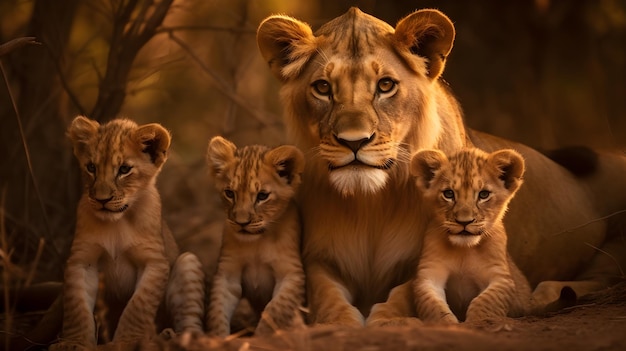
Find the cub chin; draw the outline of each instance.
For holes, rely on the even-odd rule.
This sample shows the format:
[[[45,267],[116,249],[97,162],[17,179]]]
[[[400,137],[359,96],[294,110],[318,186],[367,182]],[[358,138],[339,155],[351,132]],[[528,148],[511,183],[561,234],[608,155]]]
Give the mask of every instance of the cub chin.
[[[83,193],[78,205],[76,229],[64,274],[63,309],[63,322],[60,342],[50,348],[55,350],[96,349],[97,333],[93,310],[97,300],[107,307],[105,328],[113,334],[114,344],[133,344],[156,335],[156,312],[167,296],[167,307],[172,318],[174,328],[178,333],[187,330],[201,332],[204,303],[204,276],[200,262],[193,254],[185,253],[179,256],[177,246],[171,233],[162,220],[160,197],[155,185],[157,176],[166,160],[171,138],[169,132],[159,124],[139,125],[128,119],[115,119],[103,125],[80,115],[74,119],[67,132],[82,173]]]
[[[294,200],[304,167],[304,156],[300,150],[292,146],[280,146],[272,149],[257,145],[238,148],[231,142],[219,136],[208,142],[207,163],[223,202],[227,217],[223,233],[222,244],[217,272],[213,280],[207,319],[208,334],[225,337],[231,333],[231,319],[237,306],[243,298],[247,299],[260,320],[254,334],[266,334],[278,329],[287,329],[303,324],[299,309],[304,301],[304,275],[300,254],[300,220]]]
[[[413,288],[418,317],[423,321],[441,323],[457,323],[461,320],[473,322],[491,318],[520,316],[530,312],[532,305],[530,288],[527,280],[512,260],[507,251],[507,237],[502,220],[509,202],[521,185],[525,166],[523,158],[515,151],[507,149],[488,154],[477,148],[463,150],[448,157],[439,150],[423,150],[413,155],[410,165],[410,171],[422,193],[424,207],[428,213],[428,225]]]

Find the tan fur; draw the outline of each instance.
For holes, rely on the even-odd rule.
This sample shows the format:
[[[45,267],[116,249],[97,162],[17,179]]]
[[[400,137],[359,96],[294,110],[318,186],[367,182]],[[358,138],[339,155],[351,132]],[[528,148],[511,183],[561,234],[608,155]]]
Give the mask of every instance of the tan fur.
[[[445,323],[457,323],[459,319],[471,322],[497,317],[518,317],[531,311],[531,291],[528,283],[507,252],[507,238],[502,219],[509,203],[521,185],[524,168],[523,157],[513,150],[507,149],[488,154],[478,149],[466,149],[449,157],[437,150],[424,150],[413,155],[410,170],[423,194],[423,204],[428,210],[428,227],[425,234],[421,256],[414,285],[417,314],[423,321]]]
[[[169,293],[173,308],[189,314],[175,318],[180,324],[174,327],[180,331],[186,328],[202,331],[203,289],[203,277],[198,277],[202,272],[199,262],[192,254],[185,254],[177,259],[178,249],[170,231],[161,219],[161,201],[155,185],[156,178],[166,160],[171,135],[159,124],[138,125],[130,120],[118,119],[102,125],[79,115],[67,130],[83,174],[84,191],[78,206],[76,230],[64,275],[64,316],[61,340],[53,349],[96,348],[96,334],[93,313],[99,279],[99,271],[103,275],[107,315],[115,343],[131,343],[154,336],[156,331],[155,320],[158,308],[165,294],[171,267],[177,261],[172,278],[178,286]],[[191,292],[190,299],[175,298],[182,291]]]
[[[246,298],[261,316],[254,334],[266,334],[278,329],[287,329],[302,323],[299,310],[304,301],[304,275],[300,255],[300,220],[293,198],[300,184],[304,163],[304,155],[294,146],[281,146],[272,149],[257,145],[237,149],[235,145],[222,137],[215,137],[209,142],[207,161],[222,197],[227,214],[227,222],[224,229],[218,269],[214,278],[207,318],[208,334],[222,337],[231,334],[231,318],[242,298]]]
[[[270,16],[260,24],[257,34],[259,49],[274,74],[282,83],[280,94],[285,110],[285,122],[292,140],[305,152],[307,163],[299,199],[303,216],[303,250],[312,322],[362,325],[372,306],[386,300],[391,289],[404,283],[413,275],[418,262],[425,222],[419,214],[421,205],[414,185],[409,180],[408,167],[409,155],[426,148],[450,153],[474,145],[486,151],[512,147],[524,156],[530,173],[524,186],[511,204],[511,210],[505,221],[512,255],[533,286],[544,280],[589,278],[584,266],[605,241],[605,222],[593,220],[623,208],[626,200],[624,195],[604,193],[599,196],[620,197],[609,205],[588,188],[585,183],[537,152],[525,146],[465,129],[458,103],[440,78],[455,35],[452,23],[441,11],[419,10],[400,20],[395,28],[353,7],[343,15],[325,24],[314,33],[307,24],[286,16]],[[619,270],[606,259],[593,272],[594,285],[580,285],[581,293],[606,284]],[[562,283],[549,283],[545,303],[557,297]],[[405,287],[394,293],[394,301],[408,300]],[[610,159],[620,169],[626,168],[623,156]],[[412,310],[404,306],[388,306],[388,312]],[[626,264],[626,250],[621,250],[620,262]],[[611,181],[623,183],[614,171]]]

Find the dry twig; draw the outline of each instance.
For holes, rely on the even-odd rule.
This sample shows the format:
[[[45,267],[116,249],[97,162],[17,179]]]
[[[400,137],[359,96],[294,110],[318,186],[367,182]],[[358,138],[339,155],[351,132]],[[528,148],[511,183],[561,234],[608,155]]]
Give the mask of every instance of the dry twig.
[[[9,41],[1,45],[0,46],[0,56],[2,56],[9,53],[14,50],[25,45],[31,44],[35,44],[37,45],[42,43],[37,42],[35,37],[21,37]]]

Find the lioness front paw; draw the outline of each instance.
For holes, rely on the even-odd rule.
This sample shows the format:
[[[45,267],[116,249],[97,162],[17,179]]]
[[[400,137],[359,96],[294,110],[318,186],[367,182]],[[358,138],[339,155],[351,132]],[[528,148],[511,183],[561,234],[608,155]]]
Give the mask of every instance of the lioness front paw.
[[[411,317],[405,311],[405,313],[388,303],[377,303],[372,308],[370,314],[366,320],[366,326],[371,327],[402,326],[414,327],[423,325],[423,322],[417,318]]]
[[[396,317],[386,318],[382,317],[378,318],[368,319],[366,323],[366,327],[418,327],[423,325],[423,322],[417,318],[413,317]]]
[[[349,305],[344,308],[338,309],[337,310],[324,313],[318,313],[316,317],[313,321],[313,324],[324,325],[338,325],[357,328],[362,327],[366,324],[360,311],[353,306]]]

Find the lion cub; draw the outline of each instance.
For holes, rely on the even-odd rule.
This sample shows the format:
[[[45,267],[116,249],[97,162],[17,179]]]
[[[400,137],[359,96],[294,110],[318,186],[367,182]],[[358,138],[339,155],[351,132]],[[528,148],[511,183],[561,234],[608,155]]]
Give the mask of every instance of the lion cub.
[[[502,220],[509,202],[521,185],[525,166],[523,158],[513,150],[501,150],[489,154],[477,149],[465,149],[449,157],[437,150],[426,150],[416,153],[411,159],[410,172],[416,179],[417,186],[423,193],[423,205],[429,212],[428,225],[424,240],[416,278],[413,285],[418,317],[426,322],[457,323],[461,320],[472,322],[492,317],[519,316],[529,312],[531,307],[531,291],[527,280],[511,259],[507,251],[507,237]]]
[[[216,188],[221,194],[227,215],[217,272],[214,278],[207,317],[208,334],[216,336],[228,336],[231,331],[231,318],[236,307],[242,298],[247,298],[254,310],[261,315],[255,331],[256,335],[270,333],[277,328],[285,329],[302,323],[299,309],[304,299],[304,275],[300,254],[300,222],[298,212],[293,199],[299,185],[304,167],[304,155],[294,146],[280,146],[272,149],[257,145],[237,149],[233,143],[217,135],[208,143],[207,160],[210,171],[216,182]]]
[[[180,254],[173,237],[161,218],[161,200],[155,185],[157,176],[166,160],[171,138],[169,132],[158,124],[138,125],[131,120],[116,119],[104,124],[79,116],[74,119],[67,132],[83,175],[83,193],[78,205],[75,234],[64,274],[62,339],[50,349],[96,349],[96,329],[93,312],[99,287],[99,275],[104,279],[104,301],[108,309],[108,329],[114,331],[113,342],[132,344],[156,334],[155,320],[159,306],[166,295],[176,331],[191,330],[201,332],[204,306],[204,276],[199,259],[191,253]]]

